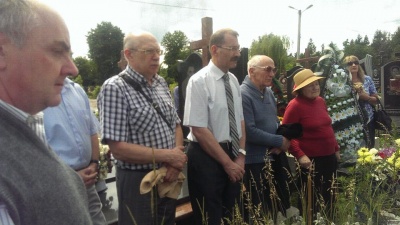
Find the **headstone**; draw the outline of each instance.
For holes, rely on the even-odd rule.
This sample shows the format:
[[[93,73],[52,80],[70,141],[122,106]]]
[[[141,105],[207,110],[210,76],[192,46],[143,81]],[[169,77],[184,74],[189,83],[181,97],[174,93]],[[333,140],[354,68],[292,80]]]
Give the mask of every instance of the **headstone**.
[[[380,82],[380,78],[378,75],[378,70],[373,68],[373,64],[372,60],[373,58],[371,55],[367,54],[364,58],[360,60],[360,66],[362,67],[366,74],[367,75],[371,77],[374,83],[376,89],[379,94],[380,92],[380,88],[381,84]]]
[[[386,64],[381,67],[381,79],[382,103],[386,109],[388,114],[394,116],[400,116],[400,60],[396,60]]]
[[[248,49],[246,48],[242,48],[241,51],[241,55],[239,59],[236,67],[232,69],[230,69],[230,72],[234,74],[237,78],[240,85],[242,83],[245,77],[248,73],[247,71],[248,53]]]
[[[200,54],[198,53],[191,53],[193,54],[189,55],[187,59],[178,63],[178,74],[179,72],[178,79],[178,91],[179,101],[178,114],[182,121],[184,113],[184,108],[186,93],[186,89],[188,81],[192,75],[202,68],[202,58]],[[184,137],[187,137],[189,130],[187,127],[183,127],[183,133]]]

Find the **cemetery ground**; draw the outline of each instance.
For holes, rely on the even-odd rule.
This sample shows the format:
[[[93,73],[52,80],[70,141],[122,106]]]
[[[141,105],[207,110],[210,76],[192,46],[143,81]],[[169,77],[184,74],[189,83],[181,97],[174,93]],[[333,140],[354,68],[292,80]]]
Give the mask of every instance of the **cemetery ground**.
[[[400,117],[392,116],[396,129],[389,136],[384,132],[378,133],[379,138],[377,142],[376,149],[357,149],[358,158],[356,163],[345,168],[339,174],[335,187],[332,187],[332,193],[335,193],[337,197],[336,209],[333,220],[328,219],[323,210],[319,213],[317,218],[313,218],[306,210],[302,215],[292,217],[283,221],[278,224],[342,224],[389,225],[400,224],[400,183],[399,179],[400,159],[400,136],[397,128],[400,123]],[[104,206],[103,211],[111,225],[117,224],[118,202],[115,184],[115,173],[108,174],[107,183],[108,189],[101,196]],[[191,213],[191,207],[188,198],[187,184],[184,184],[182,192],[178,199],[180,204],[177,208],[177,225],[186,225],[193,224]],[[290,181],[291,191],[292,206],[298,207],[298,204],[305,204],[304,199],[309,198],[303,194],[304,187],[298,187],[294,185],[295,181]],[[252,217],[258,222],[252,224],[274,224],[271,219],[270,215],[265,215],[257,206],[243,205],[238,208],[252,207],[253,211]],[[225,224],[250,224],[242,219],[239,213],[235,213],[235,218],[231,221],[226,221]],[[296,177],[298,166],[293,159],[293,168],[294,180]],[[91,105],[96,111],[96,100],[90,100]],[[274,179],[270,177],[265,179]]]

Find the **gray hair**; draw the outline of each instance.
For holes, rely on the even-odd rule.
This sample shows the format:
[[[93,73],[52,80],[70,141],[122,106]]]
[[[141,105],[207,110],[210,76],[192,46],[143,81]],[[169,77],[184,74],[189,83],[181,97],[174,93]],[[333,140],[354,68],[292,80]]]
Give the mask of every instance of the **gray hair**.
[[[126,49],[132,48],[136,48],[142,44],[144,44],[142,43],[148,40],[143,40],[143,37],[150,37],[155,38],[154,35],[149,32],[145,31],[139,31],[135,33],[133,32],[126,34],[123,41],[123,48]]]
[[[13,43],[19,47],[22,47],[25,42],[28,35],[32,30],[34,28],[41,24],[41,18],[40,14],[43,9],[48,9],[48,7],[36,1],[32,0],[0,0],[0,32],[6,35]]]
[[[255,66],[258,66],[262,58],[262,55],[255,55],[251,57],[247,64],[248,72],[249,76],[250,75],[250,71],[249,70]]]
[[[209,46],[211,47],[213,45],[221,45],[225,43],[225,35],[228,34],[237,37],[239,36],[238,32],[232,29],[228,28],[224,28],[217,31],[211,35],[210,40]]]

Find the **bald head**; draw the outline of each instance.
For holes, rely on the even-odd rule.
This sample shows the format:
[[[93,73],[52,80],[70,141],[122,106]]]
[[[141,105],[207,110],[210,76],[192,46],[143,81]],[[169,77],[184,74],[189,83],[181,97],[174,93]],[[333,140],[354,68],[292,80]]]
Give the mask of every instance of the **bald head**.
[[[20,48],[25,42],[27,37],[32,31],[34,29],[49,22],[56,20],[62,20],[58,13],[46,5],[37,1],[33,0],[0,0],[0,33],[7,37]]]
[[[61,98],[61,90],[63,86],[64,80],[67,76],[73,76],[77,75],[78,71],[71,58],[71,49],[69,33],[64,21],[56,12],[44,4],[31,0],[0,0],[0,99],[5,102],[28,113],[33,115],[47,107],[59,105]]]
[[[150,41],[154,41],[157,42],[157,40],[154,35],[148,32],[143,32],[141,33],[129,33],[129,34],[125,36],[123,46],[124,44],[124,50],[126,49],[130,49],[134,48],[135,49],[139,47],[145,43]]]
[[[146,32],[135,34],[131,33],[127,35],[124,39],[124,54],[129,66],[137,72],[145,77],[145,79],[151,82],[152,77],[158,72],[160,59],[160,46],[157,40],[153,34]]]

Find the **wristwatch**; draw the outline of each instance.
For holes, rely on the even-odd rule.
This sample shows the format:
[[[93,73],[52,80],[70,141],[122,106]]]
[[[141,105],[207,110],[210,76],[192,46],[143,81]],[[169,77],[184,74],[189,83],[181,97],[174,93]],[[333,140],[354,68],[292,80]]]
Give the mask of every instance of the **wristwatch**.
[[[246,151],[245,150],[240,148],[238,151],[240,153],[244,155],[245,157],[246,155]]]

